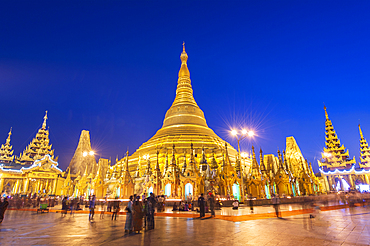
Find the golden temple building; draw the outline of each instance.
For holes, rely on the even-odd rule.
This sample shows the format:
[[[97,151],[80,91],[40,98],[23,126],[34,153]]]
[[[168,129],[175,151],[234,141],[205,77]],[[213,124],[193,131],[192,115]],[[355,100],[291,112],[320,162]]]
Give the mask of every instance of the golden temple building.
[[[322,159],[318,160],[320,173],[321,173],[321,180],[325,191],[340,191],[338,190],[346,191],[352,189],[369,190],[370,160],[370,150],[366,139],[364,137],[360,126],[359,124],[360,140],[360,161],[357,166],[355,158],[350,159],[348,150],[341,144],[331,121],[329,118],[326,107],[324,107],[326,120],[325,121],[325,146],[322,153]],[[362,187],[367,186],[366,189]]]
[[[54,158],[54,150],[49,142],[49,131],[46,127],[47,115],[47,110],[42,125],[31,142],[19,156],[14,156],[10,139],[12,132],[10,131],[6,140],[5,144],[2,145],[0,151],[0,193],[15,194],[29,194],[60,195],[61,187],[64,180],[62,170],[58,168],[58,157]]]
[[[139,195],[152,192],[156,195],[165,195],[170,198],[185,199],[190,195],[196,197],[202,193],[212,192],[223,197],[234,197],[242,201],[248,196],[259,199],[271,198],[272,194],[278,194],[282,196],[295,196],[316,194],[320,192],[321,186],[311,167],[304,158],[294,138],[289,136],[286,140],[286,150],[276,156],[269,154],[264,156],[260,148],[259,164],[253,146],[251,156],[241,158],[237,151],[228,143],[222,139],[208,126],[203,112],[194,99],[188,66],[188,57],[183,43],[183,50],[180,56],[181,64],[179,72],[175,99],[165,115],[162,126],[149,140],[145,142],[130,156],[127,150],[126,156],[111,166],[111,160],[100,158],[97,163],[91,145],[89,131],[83,130],[73,157],[66,171],[62,172],[58,167],[57,158],[54,158],[54,151],[49,143],[49,131],[46,127],[46,114],[42,128],[37,132],[36,136],[19,157],[15,157],[10,142],[11,131],[0,150],[0,191],[12,194],[22,194],[33,193],[49,195],[80,196],[88,196],[94,194],[99,198],[127,198],[134,193]],[[363,154],[364,160],[370,159],[370,154]],[[364,145],[364,149],[369,148]]]

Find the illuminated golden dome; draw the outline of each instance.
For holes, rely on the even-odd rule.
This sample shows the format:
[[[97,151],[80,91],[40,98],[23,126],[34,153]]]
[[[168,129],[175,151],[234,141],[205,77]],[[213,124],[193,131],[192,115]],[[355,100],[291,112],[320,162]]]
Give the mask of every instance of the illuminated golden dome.
[[[197,104],[193,96],[193,91],[190,78],[190,73],[187,66],[188,55],[185,50],[185,46],[183,43],[183,50],[180,57],[182,64],[178,76],[178,82],[176,92],[176,96],[171,106],[168,110],[164,119],[162,128],[158,130],[156,134],[146,142],[141,145],[129,159],[130,163],[130,170],[136,169],[136,165],[139,161],[139,157],[145,155],[149,154],[151,159],[156,157],[156,148],[165,149],[170,149],[175,144],[177,153],[183,155],[184,151],[190,155],[190,146],[193,142],[194,148],[199,149],[203,147],[207,149],[219,149],[216,152],[217,157],[221,158],[221,148],[223,148],[225,142],[213,132],[213,130],[208,127],[204,114]],[[230,145],[229,152],[234,158],[237,152]]]

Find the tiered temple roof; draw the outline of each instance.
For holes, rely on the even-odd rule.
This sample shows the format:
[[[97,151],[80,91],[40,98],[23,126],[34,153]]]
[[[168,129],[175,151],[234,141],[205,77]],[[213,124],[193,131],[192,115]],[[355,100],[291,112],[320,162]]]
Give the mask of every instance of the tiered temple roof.
[[[360,142],[360,162],[359,164],[360,168],[363,168],[367,170],[370,170],[370,149],[368,145],[367,141],[364,137],[362,132],[360,124],[359,124]]]
[[[46,127],[47,114],[47,110],[44,117],[44,121],[41,128],[40,128],[31,142],[25,149],[18,159],[22,164],[28,164],[33,162],[36,160],[40,159],[46,155],[50,155],[53,160],[57,160],[54,157],[54,149],[52,149],[52,145],[50,144],[49,143],[49,131]]]
[[[325,171],[332,171],[336,169],[341,170],[347,170],[351,169],[354,164],[356,163],[355,158],[351,159],[349,157],[349,152],[340,142],[335,131],[327,112],[326,107],[324,107],[326,120],[325,125],[326,137],[325,135],[326,143],[325,141],[326,146],[322,155],[323,162],[319,161],[319,166]]]
[[[11,137],[10,139],[12,132],[12,128],[11,128],[8,134],[8,136],[6,140],[5,144],[2,144],[0,150],[0,161],[5,163],[9,162],[13,162],[14,160],[14,156],[13,154],[14,150],[12,150],[12,146],[10,143]]]

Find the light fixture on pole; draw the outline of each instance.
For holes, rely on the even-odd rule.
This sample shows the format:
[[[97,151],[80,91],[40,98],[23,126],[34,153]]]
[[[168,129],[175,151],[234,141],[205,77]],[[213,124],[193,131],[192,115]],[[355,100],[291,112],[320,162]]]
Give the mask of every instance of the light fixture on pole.
[[[240,141],[246,138],[247,137],[252,137],[255,135],[254,131],[247,131],[246,129],[242,129],[239,134],[239,132],[237,130],[233,129],[231,132],[232,135],[237,139],[238,151],[238,159],[240,163],[241,152],[240,151]],[[242,165],[240,170],[241,186],[241,202],[245,203],[244,202],[244,185],[243,174],[243,170]],[[243,154],[244,156],[246,155],[244,154]]]

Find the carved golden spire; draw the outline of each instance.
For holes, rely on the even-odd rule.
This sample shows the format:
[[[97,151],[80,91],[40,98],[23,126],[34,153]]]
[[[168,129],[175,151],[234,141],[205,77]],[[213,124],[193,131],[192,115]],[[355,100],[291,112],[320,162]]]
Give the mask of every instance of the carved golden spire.
[[[178,83],[176,91],[176,96],[174,101],[171,107],[167,112],[164,120],[163,127],[171,126],[176,125],[191,124],[208,127],[205,119],[204,114],[197,104],[193,96],[193,91],[190,78],[190,73],[187,64],[188,56],[185,50],[185,43],[183,43],[183,50],[180,56],[181,62],[181,67],[179,71],[178,78]]]
[[[46,120],[48,119],[47,115],[48,111],[45,111],[44,121],[42,125],[42,129],[46,129]]]
[[[129,155],[129,151],[127,149],[126,155],[126,159],[124,172],[125,170],[126,172],[129,171],[128,159]]]
[[[12,150],[12,145],[10,144],[12,132],[12,128],[11,127],[6,140],[6,143],[1,145],[0,152],[0,161],[4,161],[9,162],[14,160],[14,158],[13,154],[14,150]]]
[[[361,139],[361,140],[364,139],[363,135],[360,124],[357,126],[359,127],[359,131]]]
[[[9,132],[8,135],[6,142],[6,144],[8,144],[9,146],[11,139],[12,131],[12,127],[11,127]]]
[[[157,147],[156,152],[156,156],[157,156],[156,160],[156,164],[155,171],[156,171],[160,172],[159,161],[159,151]]]
[[[367,140],[364,137],[359,123],[360,140],[360,162],[359,164],[360,168],[364,168],[369,169],[370,167],[370,148],[369,148]]]
[[[330,120],[329,119],[326,106],[324,105],[325,114],[326,118],[326,120]]]

